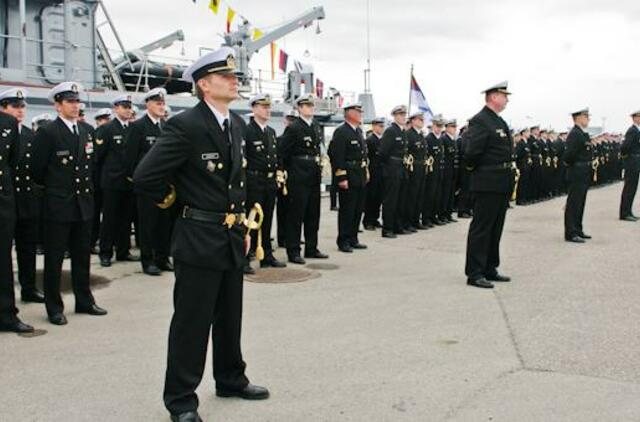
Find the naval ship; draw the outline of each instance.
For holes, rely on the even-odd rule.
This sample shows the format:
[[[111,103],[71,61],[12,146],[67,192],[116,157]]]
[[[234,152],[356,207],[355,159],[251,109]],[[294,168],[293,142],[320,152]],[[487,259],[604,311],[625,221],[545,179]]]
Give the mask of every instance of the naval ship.
[[[92,119],[98,109],[111,106],[110,100],[120,92],[131,92],[134,103],[142,108],[142,93],[159,86],[168,90],[167,103],[175,114],[196,104],[192,85],[181,79],[182,73],[190,63],[184,60],[156,60],[153,53],[185,39],[183,30],[179,30],[135,49],[126,49],[103,0],[0,0],[0,90],[11,87],[25,87],[29,93],[28,117],[53,110],[47,99],[49,89],[60,82],[73,80],[82,83],[86,90],[85,105],[87,119]],[[315,83],[312,65],[304,64],[287,73],[282,89],[273,88],[273,83],[252,72],[250,62],[253,55],[273,42],[299,29],[308,27],[325,18],[324,7],[315,7],[298,16],[272,27],[258,39],[252,39],[250,23],[244,20],[234,31],[224,34],[222,44],[235,49],[237,65],[241,73],[239,77],[241,98],[232,104],[231,109],[247,118],[250,112],[247,100],[253,93],[269,91],[274,100],[272,125],[279,133],[282,129],[283,119],[279,118],[291,110],[293,102],[301,95],[314,92]],[[347,97],[333,88],[322,98],[317,98],[316,119],[326,128],[334,127],[343,121],[339,103]],[[356,98],[364,105],[365,121],[371,120],[375,115],[372,94],[366,90]],[[104,41],[109,30],[117,43],[117,48],[109,48]],[[217,46],[200,49],[202,55]],[[349,101],[357,100],[353,94]]]

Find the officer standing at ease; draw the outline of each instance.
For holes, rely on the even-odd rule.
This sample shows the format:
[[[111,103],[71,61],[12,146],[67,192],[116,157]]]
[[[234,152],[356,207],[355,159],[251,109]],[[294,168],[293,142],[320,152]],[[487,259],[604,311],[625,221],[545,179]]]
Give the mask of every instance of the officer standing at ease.
[[[223,47],[202,57],[184,71],[183,78],[195,84],[199,104],[168,120],[159,138],[137,167],[133,177],[136,194],[148,196],[162,207],[177,206],[180,211],[173,234],[172,251],[175,266],[174,309],[169,335],[167,367],[163,400],[173,422],[199,422],[197,388],[204,372],[209,340],[213,343],[213,373],[218,397],[238,397],[246,399],[265,399],[270,395],[267,389],[250,384],[245,374],[246,365],[241,354],[241,340],[243,281],[243,267],[249,244],[245,235],[245,161],[242,144],[245,127],[243,119],[229,110],[230,103],[239,97],[233,48]]]
[[[507,107],[509,93],[507,81],[484,90],[486,106],[469,121],[468,129],[464,135],[467,140],[464,158],[471,169],[470,180],[470,190],[474,195],[473,215],[468,234],[466,264],[467,285],[483,288],[494,288],[492,282],[508,282],[511,278],[498,274],[497,269],[500,263],[499,252],[500,242],[513,185],[513,140],[507,123],[498,115]]]

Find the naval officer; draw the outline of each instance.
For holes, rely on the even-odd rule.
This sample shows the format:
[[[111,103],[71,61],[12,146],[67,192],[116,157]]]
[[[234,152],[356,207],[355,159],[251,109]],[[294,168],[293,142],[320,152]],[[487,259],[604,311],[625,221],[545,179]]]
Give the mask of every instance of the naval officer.
[[[34,139],[32,164],[34,181],[44,188],[43,229],[45,258],[44,269],[44,292],[46,309],[50,323],[57,325],[65,325],[67,320],[63,312],[64,306],[60,291],[61,274],[65,251],[69,251],[71,259],[71,276],[74,295],[75,295],[75,312],[98,316],[106,315],[107,311],[97,306],[90,288],[90,242],[93,211],[93,182],[92,178],[93,156],[93,141],[83,125],[78,124],[80,104],[79,96],[82,91],[82,85],[74,82],[64,82],[51,89],[48,96],[49,101],[53,102],[59,117],[49,124],[39,129]]]
[[[243,149],[244,120],[229,110],[229,104],[239,96],[233,48],[223,47],[202,57],[184,71],[183,78],[196,84],[196,94],[200,101],[196,106],[176,115],[167,121],[159,138],[137,167],[133,177],[136,193],[150,197],[162,207],[169,207],[175,197],[180,211],[173,233],[172,252],[175,267],[174,312],[171,322],[164,393],[164,402],[174,422],[199,422],[197,390],[204,371],[210,334],[213,342],[213,371],[217,396],[250,399],[265,399],[270,395],[267,389],[250,384],[245,372],[240,339],[242,321],[243,265],[249,244],[244,234],[245,176]]]
[[[590,118],[589,109],[585,108],[572,113],[574,125],[567,137],[563,159],[567,165],[568,194],[565,209],[564,221],[565,225],[565,240],[574,243],[583,243],[592,237],[584,233],[582,224],[587,192],[591,182],[592,168],[594,164],[593,157],[593,145],[589,135],[586,130],[589,124]]]
[[[36,286],[36,248],[41,242],[40,238],[42,197],[41,192],[35,188],[32,175],[32,154],[34,134],[32,130],[23,124],[26,114],[27,102],[27,91],[23,88],[12,88],[0,93],[0,106],[3,112],[10,114],[18,120],[18,125],[19,138],[17,160],[14,170],[14,184],[16,207],[15,241],[18,269],[18,277],[21,288],[21,298],[23,302],[29,302],[44,303],[43,293]]]
[[[621,200],[619,218],[624,221],[636,221],[639,219],[632,213],[632,206],[637,189],[640,170],[640,111],[636,111],[631,116],[633,123],[626,133],[621,148],[621,153],[624,160],[624,185]]]
[[[483,288],[493,288],[492,282],[509,282],[510,278],[499,274],[497,270],[500,263],[499,254],[500,241],[511,194],[514,176],[512,170],[513,160],[513,143],[509,127],[499,114],[506,108],[510,94],[507,81],[485,89],[485,107],[469,121],[468,129],[464,135],[467,139],[464,159],[471,169],[470,180],[470,190],[474,195],[473,217],[469,228],[467,246],[466,267],[467,285]]]

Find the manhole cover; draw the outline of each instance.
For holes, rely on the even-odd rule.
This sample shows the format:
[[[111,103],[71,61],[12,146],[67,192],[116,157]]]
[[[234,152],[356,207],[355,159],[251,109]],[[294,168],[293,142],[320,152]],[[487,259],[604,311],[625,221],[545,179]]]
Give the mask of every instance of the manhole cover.
[[[258,283],[294,283],[306,281],[320,276],[319,273],[305,269],[275,268],[266,268],[262,269],[257,269],[256,274],[244,276],[246,281]]]
[[[92,289],[100,289],[106,287],[110,284],[111,280],[107,277],[94,274],[90,274],[90,284]],[[72,291],[71,280],[71,270],[62,270],[61,277],[61,292],[68,292]],[[42,288],[43,270],[37,270],[36,277],[36,282],[39,287]],[[17,276],[16,278],[16,284],[17,282]]]
[[[307,268],[315,270],[336,270],[340,268],[339,266],[335,264],[317,263],[313,263],[305,265]]]
[[[47,330],[41,329],[34,329],[34,331],[29,333],[19,333],[18,336],[26,338],[29,338],[41,336],[46,334],[47,332]]]

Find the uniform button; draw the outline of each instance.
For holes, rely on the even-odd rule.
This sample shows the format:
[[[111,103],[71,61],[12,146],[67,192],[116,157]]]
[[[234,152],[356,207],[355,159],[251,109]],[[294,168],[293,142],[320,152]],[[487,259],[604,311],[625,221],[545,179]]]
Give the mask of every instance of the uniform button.
[[[85,169],[88,169],[89,167],[87,163],[85,166]]]
[[[78,178],[76,178],[76,182],[79,183],[80,181],[80,179]]]
[[[73,161],[73,156],[70,156],[69,159],[71,161]]]
[[[20,192],[20,188],[18,186],[16,189],[17,192]]]
[[[27,147],[31,147],[31,143],[27,143]]]
[[[28,158],[30,158],[30,153],[26,153],[25,156]]]
[[[27,187],[27,191],[31,191],[31,188],[29,187]]]
[[[20,178],[16,176],[15,180],[18,181],[20,180]]]
[[[76,194],[80,194],[80,191],[78,190],[77,189]]]
[[[77,165],[75,168],[76,171],[79,171],[79,167]]]
[[[25,164],[25,169],[29,169],[30,166],[27,164],[26,166]]]
[[[240,184],[241,189],[244,185],[244,183],[242,180],[240,183]]]
[[[26,176],[25,178],[26,180],[30,180],[30,176]]]
[[[89,181],[89,177],[85,177],[85,181]]]
[[[230,206],[230,209],[233,210],[234,210],[235,206],[236,205],[232,203]]]
[[[228,189],[232,189],[232,185],[230,183],[228,186]]]
[[[84,192],[89,193],[89,189],[88,188],[84,190],[86,191]]]
[[[245,201],[242,201],[242,205],[244,208],[245,204]]]
[[[0,176],[4,175],[3,174],[3,171],[0,170]]]

